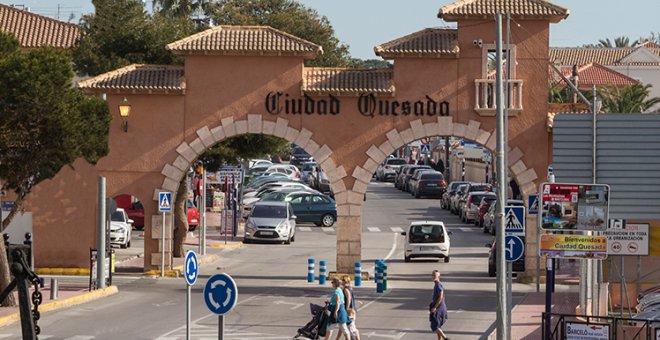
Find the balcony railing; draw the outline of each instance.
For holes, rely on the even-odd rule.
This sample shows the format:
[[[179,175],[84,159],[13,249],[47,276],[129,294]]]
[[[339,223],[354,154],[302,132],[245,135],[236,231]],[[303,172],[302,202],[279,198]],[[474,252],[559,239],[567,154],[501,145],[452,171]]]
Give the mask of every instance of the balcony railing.
[[[495,85],[496,81],[493,79],[475,79],[475,105],[474,110],[482,116],[494,116],[496,109],[496,100]],[[514,116],[523,109],[522,102],[523,95],[522,97],[523,80],[509,80],[508,83],[505,79],[504,83],[509,89],[508,103],[509,115]],[[506,101],[506,87],[503,99]]]

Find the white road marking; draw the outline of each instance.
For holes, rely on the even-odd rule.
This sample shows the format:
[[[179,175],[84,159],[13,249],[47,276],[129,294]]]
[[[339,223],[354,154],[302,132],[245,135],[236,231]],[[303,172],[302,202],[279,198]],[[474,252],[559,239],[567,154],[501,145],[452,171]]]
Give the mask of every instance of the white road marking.
[[[297,231],[300,231],[307,232],[311,231],[311,227],[296,227]]]
[[[365,334],[366,336],[370,338],[373,337],[388,338],[393,339],[400,339],[407,334],[404,332],[400,332],[396,334],[380,334],[372,331],[372,332]]]
[[[393,242],[392,247],[390,251],[384,259],[384,261],[388,260],[394,253],[396,251],[397,243],[397,235],[399,234],[394,233],[393,236]]]
[[[78,335],[70,337],[64,339],[67,340],[90,340],[94,339],[94,336]]]
[[[293,310],[294,310],[301,307],[305,305],[306,304],[300,303],[295,303],[278,300],[279,301],[275,301],[274,304],[278,304],[279,305],[281,304],[286,305],[290,305],[294,307],[289,308]]]
[[[404,229],[400,227],[391,227],[390,230],[391,228],[392,232],[399,233],[404,231]]]
[[[367,230],[368,228],[369,232],[379,232],[381,231],[380,228],[376,227],[368,227]]]
[[[473,228],[463,227],[459,227],[460,230],[464,232],[471,232]]]
[[[321,231],[322,230],[327,233],[329,233],[334,232],[334,228],[332,227],[321,227]]]

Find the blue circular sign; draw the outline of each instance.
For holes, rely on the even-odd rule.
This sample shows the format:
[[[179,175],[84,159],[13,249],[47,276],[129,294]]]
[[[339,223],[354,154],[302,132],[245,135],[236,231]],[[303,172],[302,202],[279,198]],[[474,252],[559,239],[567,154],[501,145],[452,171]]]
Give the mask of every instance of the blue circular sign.
[[[521,258],[524,254],[524,244],[521,238],[517,236],[513,235],[505,235],[505,258],[507,262],[513,262]]]
[[[214,313],[220,315],[227,313],[234,308],[237,303],[238,297],[238,292],[237,287],[233,279],[228,274],[220,273],[212,276],[207,282],[204,289],[204,300],[209,310]]]
[[[184,264],[184,276],[186,281],[188,285],[195,285],[198,275],[199,268],[198,267],[198,261],[197,256],[195,252],[190,249],[186,254]]]

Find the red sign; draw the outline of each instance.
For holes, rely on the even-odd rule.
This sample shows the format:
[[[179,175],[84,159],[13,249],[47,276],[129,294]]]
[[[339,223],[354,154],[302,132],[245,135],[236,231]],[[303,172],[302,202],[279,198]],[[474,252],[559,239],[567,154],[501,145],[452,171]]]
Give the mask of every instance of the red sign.
[[[548,201],[566,203],[576,203],[578,200],[578,185],[566,184],[544,184],[543,189],[542,197],[543,201]]]

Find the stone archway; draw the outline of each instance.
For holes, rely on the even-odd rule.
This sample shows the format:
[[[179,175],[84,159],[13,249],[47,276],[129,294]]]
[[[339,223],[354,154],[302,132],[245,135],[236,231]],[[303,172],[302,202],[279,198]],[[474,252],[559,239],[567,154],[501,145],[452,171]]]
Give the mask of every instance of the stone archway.
[[[313,133],[305,128],[298,129],[288,125],[290,120],[279,118],[275,121],[263,120],[262,115],[254,114],[248,114],[246,119],[236,120],[232,117],[223,118],[219,125],[212,127],[207,125],[200,128],[196,131],[196,138],[189,143],[184,141],[176,149],[177,157],[164,165],[160,174],[165,176],[160,189],[155,189],[153,199],[158,202],[158,192],[163,191],[177,192],[181,181],[191,164],[207,149],[222,141],[235,136],[250,134],[264,134],[282,138],[301,147],[310,154],[326,173],[336,195],[345,195],[346,188],[342,179],[347,176],[343,165],[337,166],[332,157],[332,151],[329,146],[325,144],[321,145],[313,140]],[[158,241],[158,249],[162,249],[162,234],[160,230],[162,223],[162,214],[151,215],[152,227],[151,239]],[[146,255],[152,265],[159,265],[161,253],[153,253]],[[170,239],[171,235],[166,235],[166,239]]]

